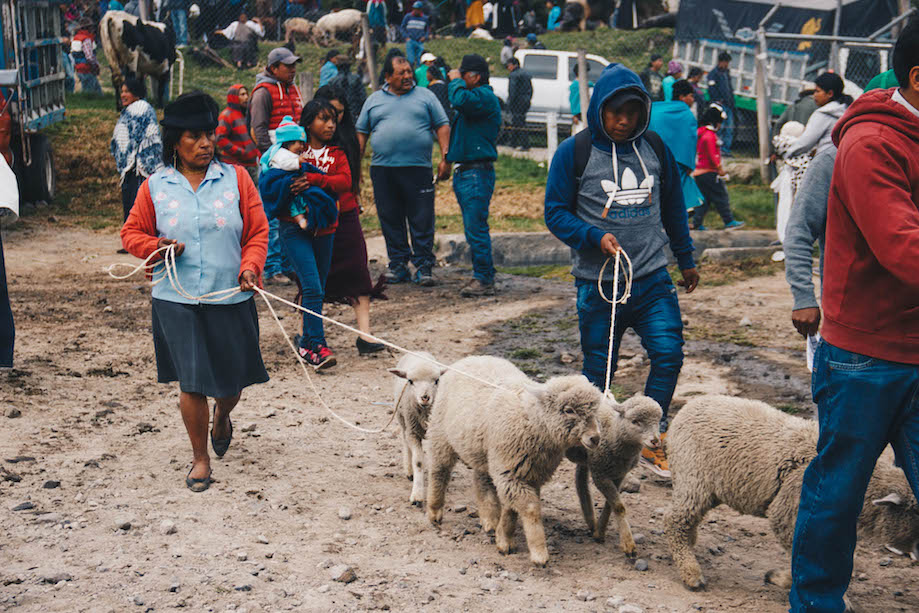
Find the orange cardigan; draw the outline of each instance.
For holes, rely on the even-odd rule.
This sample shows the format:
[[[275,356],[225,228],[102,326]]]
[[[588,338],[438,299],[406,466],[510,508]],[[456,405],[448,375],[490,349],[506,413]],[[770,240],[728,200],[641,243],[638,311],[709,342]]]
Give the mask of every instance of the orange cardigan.
[[[257,190],[249,174],[242,166],[232,166],[236,172],[240,196],[239,207],[243,222],[241,260],[239,279],[245,270],[253,271],[258,279],[259,288],[262,284],[262,273],[267,254],[268,238],[268,222]],[[161,237],[157,235],[155,210],[147,179],[139,190],[131,212],[120,233],[123,246],[127,251],[138,258],[145,259],[155,251]],[[163,257],[159,253],[155,261]]]

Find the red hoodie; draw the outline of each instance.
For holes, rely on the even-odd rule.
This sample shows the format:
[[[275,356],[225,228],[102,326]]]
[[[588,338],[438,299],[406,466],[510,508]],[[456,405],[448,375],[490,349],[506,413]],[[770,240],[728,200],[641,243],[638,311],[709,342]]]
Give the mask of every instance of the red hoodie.
[[[821,333],[828,342],[845,350],[895,362],[919,364],[919,118],[891,98],[896,89],[867,92],[853,103],[833,129],[833,141],[839,147],[828,202],[824,277],[822,299],[824,322]]]
[[[218,125],[216,131],[218,149],[224,161],[233,164],[251,167],[256,165],[259,155],[256,145],[250,136],[246,127],[245,108],[240,105],[239,98],[239,91],[246,86],[237,84],[230,87],[227,97],[228,106],[221,113],[218,118]]]

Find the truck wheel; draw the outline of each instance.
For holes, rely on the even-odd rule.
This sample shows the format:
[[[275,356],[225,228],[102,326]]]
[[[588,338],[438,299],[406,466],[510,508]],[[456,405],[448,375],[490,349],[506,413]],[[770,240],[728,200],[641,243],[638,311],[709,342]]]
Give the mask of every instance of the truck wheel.
[[[31,165],[25,168],[26,202],[52,202],[56,192],[56,172],[51,145],[46,136],[41,134],[30,135],[31,143]]]

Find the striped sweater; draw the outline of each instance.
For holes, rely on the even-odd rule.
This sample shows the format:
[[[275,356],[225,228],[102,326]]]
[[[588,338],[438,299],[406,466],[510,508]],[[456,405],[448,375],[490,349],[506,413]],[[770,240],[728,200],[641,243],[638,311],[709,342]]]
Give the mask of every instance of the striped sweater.
[[[256,166],[259,154],[256,145],[250,136],[246,128],[245,109],[240,105],[238,95],[240,89],[245,89],[244,85],[237,84],[230,88],[227,97],[228,106],[219,115],[216,131],[218,150],[223,160],[229,163],[249,167]]]

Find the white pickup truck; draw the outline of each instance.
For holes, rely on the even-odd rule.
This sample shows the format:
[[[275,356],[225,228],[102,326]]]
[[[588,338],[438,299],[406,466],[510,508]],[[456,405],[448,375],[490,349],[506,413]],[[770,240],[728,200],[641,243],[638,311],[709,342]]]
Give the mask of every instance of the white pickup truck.
[[[516,51],[515,56],[520,62],[521,66],[532,76],[533,94],[530,110],[527,115],[527,122],[534,124],[546,124],[547,113],[554,112],[558,114],[558,124],[563,125],[570,125],[569,88],[575,77],[577,62],[577,53],[566,51],[526,49]],[[588,81],[596,82],[601,72],[610,62],[601,56],[587,54]],[[490,83],[496,95],[506,105],[508,93],[508,77],[491,77]]]

